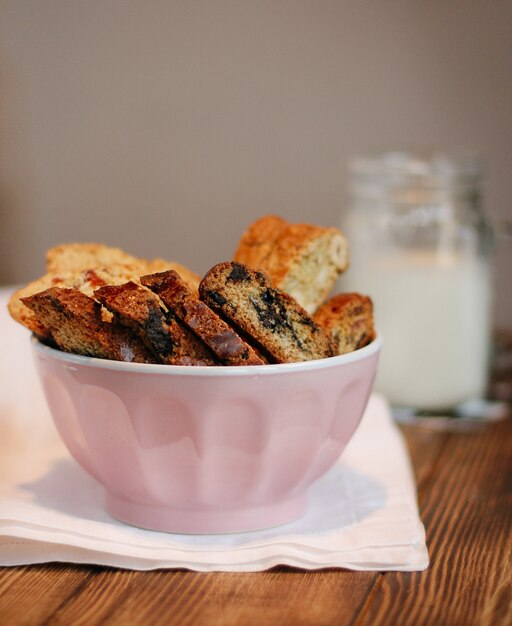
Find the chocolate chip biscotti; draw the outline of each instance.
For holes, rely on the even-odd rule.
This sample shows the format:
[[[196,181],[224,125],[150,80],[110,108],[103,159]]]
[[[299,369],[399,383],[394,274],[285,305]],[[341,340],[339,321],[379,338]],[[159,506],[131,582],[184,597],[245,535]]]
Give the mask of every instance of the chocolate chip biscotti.
[[[199,286],[199,292],[203,301],[216,311],[268,356],[270,362],[282,363],[325,358],[334,355],[334,349],[328,336],[290,295],[273,287],[268,276],[243,264],[232,262],[224,262],[213,267],[202,280]]]

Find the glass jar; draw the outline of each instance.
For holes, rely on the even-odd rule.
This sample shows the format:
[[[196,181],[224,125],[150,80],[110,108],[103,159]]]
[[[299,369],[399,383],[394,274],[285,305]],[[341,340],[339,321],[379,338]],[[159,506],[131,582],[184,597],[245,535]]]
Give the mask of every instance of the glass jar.
[[[350,170],[350,204],[342,219],[342,227],[349,240],[351,263],[339,286],[342,291],[357,291],[371,296],[374,303],[376,324],[383,336],[384,342],[376,389],[384,393],[393,405],[429,411],[445,411],[467,401],[484,396],[487,384],[490,348],[491,304],[490,256],[492,233],[481,209],[481,166],[472,156],[436,154],[421,155],[397,151],[353,160]]]

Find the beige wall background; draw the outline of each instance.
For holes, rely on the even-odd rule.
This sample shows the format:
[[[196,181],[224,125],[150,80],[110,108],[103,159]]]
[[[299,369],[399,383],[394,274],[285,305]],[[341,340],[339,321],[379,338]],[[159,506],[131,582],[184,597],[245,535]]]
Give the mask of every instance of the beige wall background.
[[[123,247],[136,255],[172,257],[200,272],[231,256],[240,233],[252,219],[266,212],[277,212],[291,220],[336,224],[345,205],[346,164],[351,155],[378,148],[416,144],[477,149],[487,162],[486,209],[495,222],[512,218],[512,2],[507,0],[297,1],[45,0],[0,0],[0,282],[25,281],[42,273],[45,248],[66,241],[99,241]],[[512,326],[512,243],[501,239],[497,256],[499,284],[496,317],[498,324]]]

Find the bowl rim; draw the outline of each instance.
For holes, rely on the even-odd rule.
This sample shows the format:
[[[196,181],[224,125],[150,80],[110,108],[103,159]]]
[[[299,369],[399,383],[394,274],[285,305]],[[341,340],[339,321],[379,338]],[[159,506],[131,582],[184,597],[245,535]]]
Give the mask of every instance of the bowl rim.
[[[31,337],[32,348],[34,352],[54,360],[81,366],[122,372],[144,374],[199,376],[242,376],[267,375],[291,372],[310,371],[338,366],[363,360],[379,352],[382,344],[381,335],[377,332],[375,338],[370,344],[352,352],[332,357],[307,361],[289,363],[242,366],[196,366],[125,362],[80,355],[64,352],[43,343],[35,336]]]

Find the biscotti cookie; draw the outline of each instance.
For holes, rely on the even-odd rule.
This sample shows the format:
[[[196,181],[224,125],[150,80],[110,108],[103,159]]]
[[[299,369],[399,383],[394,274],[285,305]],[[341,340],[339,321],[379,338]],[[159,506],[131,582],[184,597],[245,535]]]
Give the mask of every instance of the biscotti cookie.
[[[14,319],[41,337],[48,336],[48,331],[36,318],[33,312],[23,303],[22,299],[51,287],[75,288],[92,297],[95,289],[107,285],[119,285],[129,281],[137,282],[141,275],[171,269],[178,271],[189,287],[196,292],[200,279],[196,274],[179,264],[159,259],[148,261],[131,256],[120,249],[92,243],[76,243],[57,246],[47,252],[47,274],[13,293],[8,304],[9,312]]]
[[[155,362],[155,358],[140,339],[135,336],[128,330],[115,322],[104,322],[100,304],[93,299],[76,289],[53,287],[23,299],[24,304],[31,309],[44,328],[48,329],[51,337],[61,350],[76,354],[114,360],[144,363]]]
[[[338,354],[344,354],[360,348],[371,342],[376,337],[373,316],[373,304],[369,297],[356,293],[343,293],[332,297],[313,315],[314,321],[328,332],[332,339]]]
[[[39,336],[44,337],[48,335],[48,331],[30,308],[24,304],[23,299],[52,287],[76,289],[89,296],[93,295],[94,290],[103,285],[114,285],[122,283],[140,276],[138,266],[126,265],[112,265],[108,269],[102,268],[89,269],[78,272],[68,272],[56,274],[49,273],[13,293],[8,303],[9,312],[14,319]]]
[[[173,314],[165,311],[162,302],[158,296],[146,288],[131,281],[117,286],[104,286],[94,291],[94,297],[113,314],[120,323],[134,331],[144,342],[152,352],[156,353],[163,363],[179,365],[216,365],[212,352],[196,336],[176,319]]]
[[[56,246],[48,250],[46,254],[46,260],[47,272],[51,274],[72,273],[77,273],[87,269],[100,268],[105,268],[109,269],[115,266],[129,266],[137,277],[146,274],[173,269],[178,272],[191,288],[197,289],[200,277],[184,266],[175,262],[157,258],[157,259],[148,260],[136,257],[125,252],[122,249],[95,243],[69,243]]]
[[[338,276],[348,267],[348,246],[343,234],[338,228],[326,228],[305,224],[291,224],[275,216],[267,216],[258,220],[248,228],[242,237],[234,256],[234,260],[265,272],[270,278],[273,285],[289,294],[310,313],[314,312],[330,293]]]
[[[269,278],[262,272],[236,262],[224,262],[213,267],[202,280],[199,287],[199,292],[202,299],[258,346],[262,352],[269,355],[272,361],[280,363],[311,360],[332,356],[334,351],[328,336],[290,295],[272,286]]]
[[[46,253],[46,269],[48,273],[53,274],[79,272],[85,269],[97,267],[107,267],[115,265],[133,265],[138,263],[139,259],[125,252],[121,249],[95,243],[68,243],[58,245],[49,249]]]
[[[47,273],[46,275],[28,284],[14,292],[11,296],[8,302],[8,309],[12,318],[40,337],[49,337],[49,330],[43,324],[41,320],[37,318],[33,310],[24,303],[24,299],[54,286],[69,287],[73,287],[69,283],[70,276],[55,276]]]
[[[196,292],[191,290],[176,271],[170,271],[153,274],[141,277],[141,283],[159,296],[169,310],[198,336],[212,351],[221,362],[227,365],[259,365],[264,364],[264,360],[260,358],[254,349],[249,345],[227,324],[203,302],[199,298]]]

